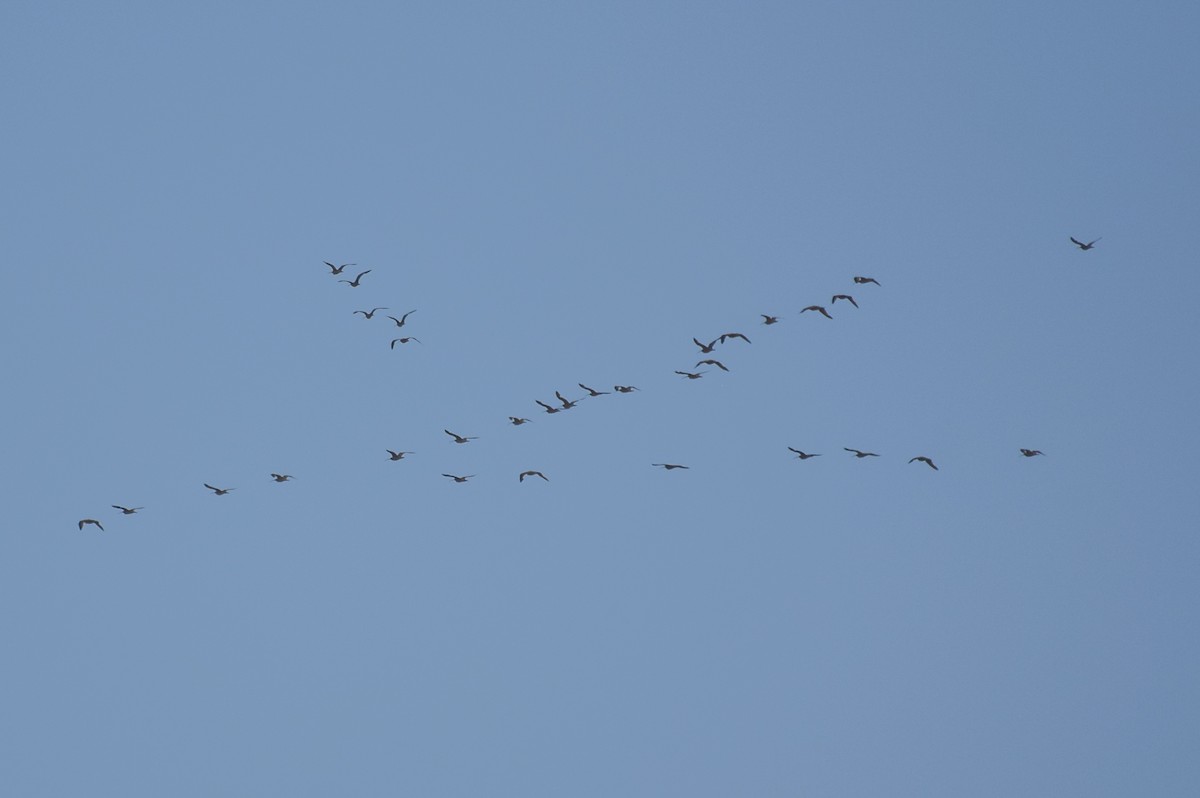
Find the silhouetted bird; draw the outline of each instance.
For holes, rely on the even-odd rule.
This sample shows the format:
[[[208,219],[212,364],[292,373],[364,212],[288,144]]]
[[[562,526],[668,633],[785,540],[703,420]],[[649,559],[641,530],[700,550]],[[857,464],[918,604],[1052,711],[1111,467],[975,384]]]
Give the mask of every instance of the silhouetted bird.
[[[530,420],[526,418],[514,417],[509,416],[510,420],[513,425],[517,426],[521,425],[525,423],[530,423]]]
[[[916,462],[922,462],[926,464],[934,470],[938,470],[938,468],[929,457],[923,456],[918,456],[910,459],[909,463]]]
[[[854,276],[853,279],[854,283],[859,284],[875,283],[877,286],[880,285],[876,279],[869,277]]]
[[[690,380],[693,380],[701,378],[705,372],[696,373],[676,370],[674,373],[684,376]]]
[[[1020,451],[1023,456],[1028,457],[1038,456],[1039,455],[1044,456],[1044,451],[1021,448]]]
[[[715,345],[719,339],[715,339],[706,345],[693,337],[693,341],[700,349],[701,353],[709,354],[708,353],[713,353]]]
[[[389,308],[383,307],[373,308],[370,312],[366,311],[358,310],[354,311],[352,315],[355,314],[360,314],[364,315],[365,319],[372,319],[374,314],[379,310],[388,309]]]
[[[741,339],[748,343],[751,343],[750,339],[743,334],[739,333],[726,333],[719,336],[719,342],[723,344],[728,339]]]
[[[806,453],[802,451],[789,446],[788,449],[797,455],[797,459],[805,460],[813,457],[820,456],[820,454],[814,453]]]
[[[403,337],[391,340],[390,349],[394,350],[396,343],[405,344],[409,343],[410,341],[414,341],[418,343],[423,343],[414,337]]]
[[[415,452],[403,451],[393,451],[389,449],[385,449],[388,453],[391,461],[398,461],[403,459],[405,455],[411,454]]]
[[[699,361],[694,365],[697,367],[702,364],[707,365],[714,365],[724,371],[728,372],[730,370],[719,361],[714,359],[706,359]]]
[[[125,515],[134,514],[138,511],[145,508],[141,507],[130,508],[116,505],[112,505],[113,508],[118,509]]]
[[[867,452],[849,448],[844,447],[844,450],[850,452],[854,453],[857,458],[863,458],[873,456],[881,456],[875,453]]]
[[[455,476],[457,475],[447,474],[443,473],[442,476],[453,479],[457,483],[463,483],[477,475]]]
[[[614,385],[614,390],[620,393],[628,393],[633,392],[639,390],[637,387],[631,386]]]
[[[361,278],[373,270],[368,269],[358,274],[353,281],[344,279],[338,281],[346,283],[352,287],[359,287]]]
[[[586,391],[590,397],[596,397],[602,395],[609,395],[611,392],[598,391],[581,383],[577,383],[577,385]]]
[[[659,464],[652,464],[652,466],[657,467],[662,467],[667,470],[682,469],[688,469],[691,467],[684,465],[664,463]]]
[[[405,324],[408,316],[415,312],[415,310],[406,313],[399,319],[389,316],[388,318],[394,321],[397,327],[403,327]]]
[[[815,311],[819,313],[827,318],[832,319],[832,317],[823,306],[812,305],[805,308],[800,311],[801,313],[809,311]]]
[[[454,443],[463,444],[469,441],[477,439],[477,436],[467,437],[461,436],[448,430],[444,430],[444,432],[454,438]]]
[[[852,305],[858,308],[858,306],[856,302],[852,296],[843,294],[839,294],[833,296],[831,300],[831,305],[836,304],[836,301],[841,300],[845,300],[849,301]]]
[[[772,325],[779,322],[780,318],[776,316],[772,316],[765,314],[760,314],[764,320],[762,323],[765,325]]]
[[[555,394],[563,406],[562,409],[570,409],[574,407],[579,400],[575,400],[571,401],[567,400],[560,392],[556,391]]]
[[[1078,246],[1083,251],[1091,250],[1094,246],[1101,238],[1096,239],[1087,243],[1084,243],[1072,237],[1070,237],[1071,242]]]
[[[333,275],[338,275],[342,273],[347,266],[354,266],[357,264],[351,263],[343,264],[338,266],[326,261],[325,264],[331,268]]]
[[[542,402],[539,400],[535,400],[536,403],[545,409],[545,412],[549,414],[553,414],[561,412],[562,408],[554,407]]]
[[[276,482],[281,483],[294,479],[294,477],[290,475],[272,473],[270,475]]]
[[[530,470],[522,472],[519,476],[519,482],[523,482],[524,478],[527,476],[536,476],[541,477],[544,481],[549,481],[547,477],[539,471]]]
[[[213,491],[215,495],[220,496],[225,495],[235,489],[234,488],[224,489],[215,487],[205,482],[203,486]]]
[[[100,522],[94,519],[83,519],[78,522],[78,529],[81,530],[83,529],[84,525],[94,525],[98,527],[102,532],[104,529]]]

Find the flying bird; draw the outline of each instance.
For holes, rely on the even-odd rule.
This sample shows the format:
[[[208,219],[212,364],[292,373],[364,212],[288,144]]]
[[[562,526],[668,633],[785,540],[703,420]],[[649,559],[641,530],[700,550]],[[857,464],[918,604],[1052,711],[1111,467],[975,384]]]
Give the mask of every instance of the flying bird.
[[[698,361],[695,365],[696,368],[700,365],[714,365],[724,371],[728,372],[730,370],[719,361],[714,359],[706,359],[704,360]]]
[[[577,383],[583,390],[587,391],[590,397],[596,397],[602,395],[609,395],[611,392],[598,391],[581,383]]]
[[[405,344],[409,343],[410,341],[414,341],[418,343],[423,343],[414,337],[408,336],[410,337],[403,337],[394,339],[391,341],[390,348],[394,350],[396,343]]]
[[[831,300],[831,305],[835,304],[839,300],[845,300],[850,302],[854,307],[859,308],[856,302],[852,296],[844,294],[839,294],[833,296]]]
[[[701,372],[697,373],[693,372],[688,372],[676,370],[674,373],[684,376],[690,380],[693,380],[701,378],[705,372]]]
[[[544,403],[539,400],[534,401],[546,410],[544,411],[549,414],[553,414],[561,412],[562,408],[557,408]]]
[[[693,337],[693,341],[700,349],[701,353],[708,354],[713,352],[715,346],[719,339],[715,339],[706,345]]]
[[[539,471],[531,470],[520,473],[519,478],[519,482],[523,482],[524,478],[528,476],[534,476],[541,477],[544,481],[549,481],[547,477]]]
[[[789,446],[788,449],[797,455],[797,459],[805,460],[814,457],[821,455],[817,453],[806,453],[802,451]]]
[[[564,410],[573,408],[579,400],[568,401],[558,390],[555,393],[556,398],[558,398],[562,405]]]
[[[652,464],[652,466],[657,467],[662,467],[666,470],[683,469],[689,469],[689,466],[677,464],[663,463],[658,464]]]
[[[332,275],[338,275],[342,273],[347,266],[354,266],[357,264],[351,263],[343,264],[339,266],[335,266],[335,265],[327,261],[323,262],[332,269]]]
[[[723,344],[728,339],[741,339],[748,343],[751,343],[750,339],[743,334],[739,333],[726,333],[719,336],[719,342]]]
[[[1070,236],[1070,241],[1080,248],[1083,252],[1092,249],[1094,245],[1102,238],[1098,238],[1087,243],[1082,242]]]
[[[444,430],[444,432],[454,438],[454,443],[463,444],[469,441],[477,439],[477,436],[467,437],[461,436],[448,430]]]
[[[909,463],[916,462],[922,462],[926,464],[934,470],[939,470],[938,468],[929,457],[923,456],[918,456],[910,459]]]
[[[384,449],[389,453],[390,460],[394,461],[398,461],[403,459],[405,455],[414,453],[415,452],[403,451],[393,451],[389,449]]]
[[[290,475],[282,474],[271,473],[270,475],[276,482],[281,483],[294,479],[294,477]]]
[[[213,491],[215,495],[220,496],[225,495],[231,491],[235,488],[224,489],[215,487],[205,482],[203,486]]]
[[[125,515],[134,514],[138,511],[145,508],[141,507],[130,508],[116,505],[112,505],[113,508],[118,509]]]
[[[373,270],[368,269],[358,274],[353,281],[344,279],[338,281],[346,283],[352,287],[359,287],[361,278]]]
[[[1039,450],[1035,450],[1031,449],[1021,448],[1020,451],[1023,456],[1028,457],[1039,456],[1037,455],[1045,456],[1043,452]]]
[[[83,519],[78,522],[78,529],[82,530],[85,525],[94,525],[98,527],[102,532],[104,529],[100,522],[94,519]]]
[[[631,386],[614,385],[614,390],[620,393],[628,393],[633,392],[639,390],[637,387]]]
[[[832,319],[832,317],[823,306],[811,305],[799,311],[801,312],[814,311],[819,313],[827,318]]]
[[[376,311],[389,308],[383,307],[374,308],[368,312],[368,311],[357,310],[352,313],[354,314],[363,314],[365,319],[372,319]]]
[[[389,316],[388,318],[394,321],[398,328],[404,326],[409,315],[417,311],[413,310],[406,313],[399,319],[395,317]]]
[[[776,316],[772,316],[765,314],[760,314],[764,320],[762,323],[765,325],[772,325],[779,322],[780,318]]]
[[[863,458],[871,456],[881,456],[877,454],[870,452],[866,452],[855,449],[849,448],[844,447],[844,450],[850,452],[854,453],[857,458]]]
[[[477,475],[456,476],[458,475],[447,474],[443,473],[442,476],[453,479],[457,483],[465,483],[469,479]]]
[[[530,420],[526,418],[514,417],[509,416],[510,420],[514,426],[518,426],[526,423],[530,423]]]
[[[876,279],[870,277],[854,276],[853,279],[854,283],[859,284],[863,284],[872,283],[878,286],[880,285]]]

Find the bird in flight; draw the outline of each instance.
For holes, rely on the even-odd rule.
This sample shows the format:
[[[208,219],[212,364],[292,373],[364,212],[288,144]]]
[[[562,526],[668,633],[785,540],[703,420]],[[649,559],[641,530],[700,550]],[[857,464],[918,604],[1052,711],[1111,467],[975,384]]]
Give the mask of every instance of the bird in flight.
[[[676,370],[674,373],[684,376],[690,380],[693,380],[701,378],[705,372],[689,372]]]
[[[213,491],[215,495],[220,496],[225,495],[231,491],[235,488],[224,489],[215,487],[205,482],[203,486]]]
[[[776,316],[772,316],[765,314],[760,314],[764,320],[762,323],[765,325],[772,325],[779,322],[780,318]]]
[[[734,332],[735,333],[726,333],[719,336],[718,341],[723,344],[728,339],[739,339],[743,340],[747,343],[751,343],[750,339],[743,334]]]
[[[821,455],[817,453],[806,453],[802,451],[789,446],[788,449],[797,455],[797,459],[805,460],[814,457]]]
[[[355,314],[363,314],[365,319],[372,319],[376,311],[383,309],[389,309],[385,307],[377,307],[379,308],[374,308],[368,312],[368,311],[357,310],[352,313]]]
[[[544,403],[539,400],[534,401],[546,410],[544,411],[549,414],[553,414],[561,412],[562,408],[557,408]]]
[[[405,455],[414,453],[413,452],[403,451],[395,451],[388,449],[386,449],[390,457],[390,460],[394,461],[398,461],[403,459]]]
[[[708,354],[713,352],[715,345],[719,339],[715,339],[706,345],[693,337],[693,341],[700,349],[701,353]]]
[[[926,464],[934,470],[939,470],[938,468],[929,457],[925,456],[918,456],[910,459],[909,463],[916,462],[922,462]]]
[[[620,393],[628,393],[633,392],[639,390],[639,389],[633,386],[614,385],[614,390]]]
[[[1101,238],[1098,238],[1089,242],[1085,243],[1078,240],[1073,237],[1069,237],[1071,242],[1078,246],[1083,251],[1091,250],[1094,246]]]
[[[696,368],[700,365],[714,365],[724,371],[728,372],[730,370],[719,361],[714,359],[706,359],[704,360],[698,361],[695,365]]]
[[[579,400],[568,401],[559,391],[555,391],[555,395],[561,403],[564,410],[573,408]]]
[[[271,473],[270,475],[276,482],[281,483],[294,479],[294,477],[290,475],[282,474]]]
[[[520,473],[519,478],[519,482],[523,482],[525,477],[530,476],[530,477],[535,476],[539,477],[546,481],[549,481],[547,477],[539,471],[532,470],[528,470]]]
[[[333,275],[338,275],[342,273],[347,266],[354,266],[357,264],[351,263],[344,264],[337,266],[327,261],[326,260],[325,264],[331,268]]]
[[[423,343],[414,337],[408,336],[410,337],[403,337],[394,339],[391,341],[390,348],[394,350],[396,343],[405,344],[409,343],[410,341],[414,341],[418,343]]]
[[[662,467],[666,470],[683,469],[689,469],[690,467],[685,465],[665,463],[661,463],[659,464],[652,464],[652,466],[657,467]]]
[[[609,395],[611,392],[598,391],[581,383],[577,383],[583,390],[587,391],[590,397],[595,397],[603,395]]]
[[[871,456],[881,456],[877,454],[870,452],[866,452],[855,449],[849,448],[844,447],[844,450],[849,452],[854,453],[857,458],[863,458]]]
[[[395,317],[389,316],[388,318],[394,321],[397,327],[403,327],[409,315],[417,311],[413,310],[406,313],[399,319]]]
[[[855,284],[863,284],[872,283],[877,285],[880,285],[876,279],[870,277],[854,276],[853,280]]]
[[[447,474],[443,473],[442,476],[453,479],[457,483],[465,483],[469,479],[477,475],[456,476],[458,475]]]
[[[1044,456],[1044,452],[1037,450],[1022,448],[1021,447],[1020,451],[1023,456],[1028,457],[1038,456],[1039,455]]]
[[[121,510],[122,513],[126,515],[133,514],[142,509],[145,509],[142,507],[130,508],[116,505],[112,505],[113,508]]]
[[[807,307],[806,307],[800,311],[801,313],[809,311],[814,311],[819,313],[827,318],[832,319],[832,317],[823,306],[812,305]]]
[[[476,440],[478,436],[467,437],[461,436],[448,430],[444,430],[444,432],[454,438],[454,442],[460,444],[464,444],[472,440]]]
[[[526,423],[530,423],[530,420],[526,418],[514,417],[509,416],[510,420],[514,426],[518,426]]]
[[[373,270],[368,269],[358,274],[353,281],[344,279],[338,281],[346,283],[352,287],[359,287],[361,278]]]
[[[836,304],[836,301],[841,300],[845,300],[849,301],[852,305],[858,308],[858,306],[856,302],[852,296],[844,294],[839,294],[833,296],[831,300],[831,305]]]
[[[104,529],[100,522],[94,519],[83,519],[78,522],[78,529],[82,530],[85,525],[94,525],[98,527],[102,532]]]

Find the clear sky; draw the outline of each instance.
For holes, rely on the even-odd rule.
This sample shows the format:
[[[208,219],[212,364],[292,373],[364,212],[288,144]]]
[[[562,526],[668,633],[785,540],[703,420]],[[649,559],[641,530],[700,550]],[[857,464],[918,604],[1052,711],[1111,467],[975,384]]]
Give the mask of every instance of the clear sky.
[[[3,124],[1,230],[8,277],[2,298],[6,526],[0,563],[0,782],[18,796],[828,796],[1193,796],[1200,779],[1200,603],[1197,470],[1197,187],[1200,183],[1200,11],[1194,2],[81,3],[16,1],[0,10]],[[584,396],[579,386],[638,386],[550,415],[534,402]],[[362,285],[341,284],[322,262],[353,263]],[[694,343],[742,332],[703,356]],[[443,429],[479,439],[456,446]]]

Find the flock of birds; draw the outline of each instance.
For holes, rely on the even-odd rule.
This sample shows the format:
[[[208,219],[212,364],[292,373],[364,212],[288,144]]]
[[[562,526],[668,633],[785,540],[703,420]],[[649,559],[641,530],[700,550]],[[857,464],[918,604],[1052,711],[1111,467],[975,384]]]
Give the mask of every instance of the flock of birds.
[[[554,391],[558,406],[535,399],[544,412],[551,415],[572,409],[585,398],[594,398],[614,393],[627,394],[640,390],[634,385],[613,385],[613,392],[599,390],[582,383],[576,383],[586,394],[578,399],[568,399],[559,391]],[[718,346],[737,340],[750,344],[751,340],[743,333],[728,331],[705,343],[694,336],[692,340],[702,355],[712,355]],[[848,294],[834,294],[828,306],[814,304],[804,307],[799,313],[812,312],[832,320],[828,307],[833,307],[840,301],[859,307],[854,297]],[[713,366],[724,372],[731,371],[719,359],[709,357],[698,360],[692,368],[697,369],[703,366]],[[339,282],[356,289],[361,286],[363,277],[372,272],[370,268],[356,274],[353,280],[340,277]],[[479,436],[465,436],[444,428],[443,432],[457,444],[465,444],[477,440]],[[539,470],[523,470],[518,475],[518,481],[522,483],[528,478],[536,477],[548,482],[549,478]],[[415,309],[398,316],[387,316],[398,330],[404,328]],[[823,453],[808,452],[789,446],[788,450],[800,461],[818,457]],[[365,320],[372,320],[379,311],[387,311],[389,307],[374,307],[367,310],[355,310],[352,315],[362,315]],[[928,455],[915,455],[907,463],[923,463],[936,472],[939,468]],[[388,346],[394,350],[397,344],[421,343],[420,339],[408,335],[393,338]],[[666,471],[687,470],[690,466],[677,463],[650,463],[652,467],[661,468]],[[676,374],[688,380],[701,379],[708,371],[674,370]],[[880,453],[842,447],[857,459],[880,457]],[[333,276],[339,276],[355,263],[336,264],[324,261]],[[1068,239],[1082,251],[1092,250],[1100,238],[1084,242],[1072,237]],[[112,508],[128,517],[146,508],[113,504]],[[390,461],[399,461],[416,452],[385,449]],[[201,483],[216,496],[225,496],[236,489]],[[460,485],[478,476],[441,473],[445,477]],[[882,286],[874,277],[853,276],[853,284]],[[103,531],[103,524],[95,518],[84,518],[78,521],[78,529],[92,525]],[[1040,449],[1018,448],[1025,459],[1045,455]],[[275,483],[285,483],[295,479],[291,474],[269,473]],[[780,316],[761,314],[763,325],[770,326],[780,322]],[[514,427],[530,423],[530,419],[518,416],[508,416],[509,421]]]

